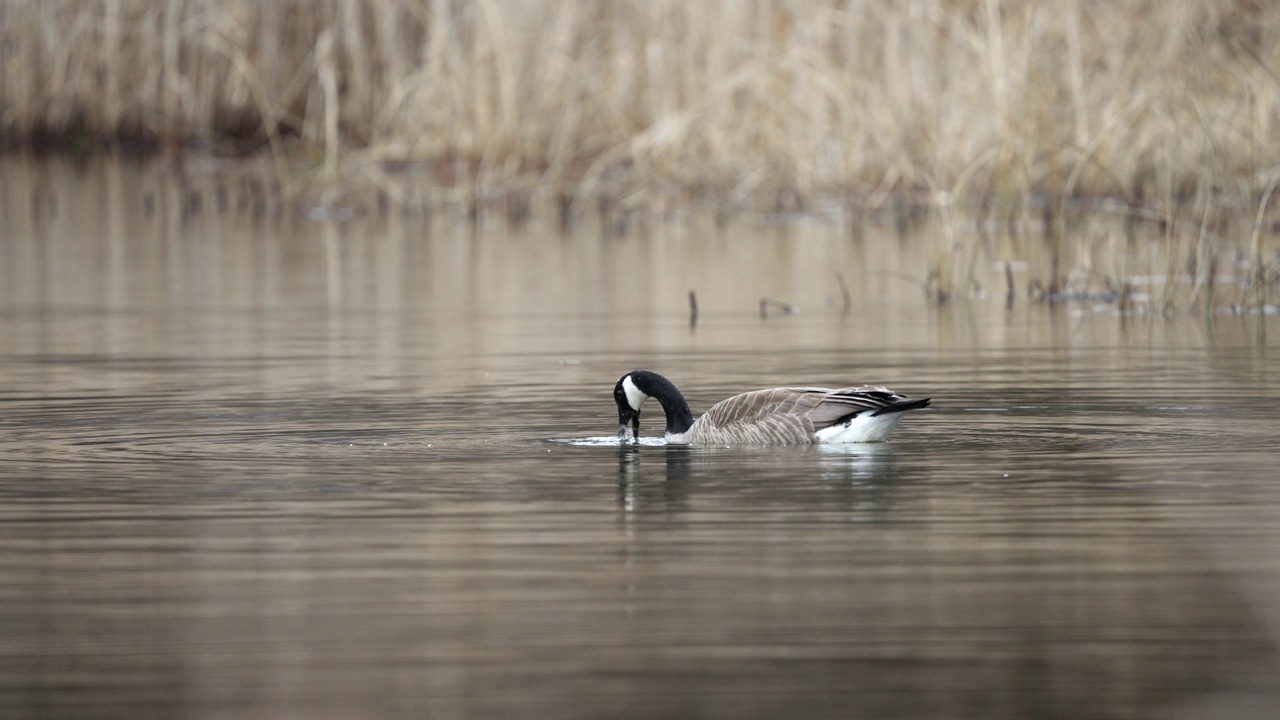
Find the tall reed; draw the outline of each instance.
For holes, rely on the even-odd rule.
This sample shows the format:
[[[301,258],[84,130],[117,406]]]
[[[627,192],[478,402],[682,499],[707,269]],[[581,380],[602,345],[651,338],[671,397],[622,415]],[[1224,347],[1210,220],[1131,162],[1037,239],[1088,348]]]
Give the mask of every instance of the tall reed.
[[[557,193],[626,197],[637,203],[676,193],[710,194],[732,202],[797,204],[827,195],[873,203],[891,193],[931,204],[965,205],[994,196],[998,213],[1017,214],[1021,197],[1111,195],[1160,215],[1212,184],[1232,199],[1228,211],[1254,209],[1271,172],[1280,162],[1280,4],[1255,0],[1119,0],[1101,3],[1084,0],[746,0],[734,1],[460,0],[45,0],[0,3],[4,63],[0,79],[0,135],[19,142],[28,137],[140,137],[163,143],[245,141],[272,150],[282,175],[362,175],[394,185],[389,163],[422,162],[443,184],[481,193],[510,185]]]

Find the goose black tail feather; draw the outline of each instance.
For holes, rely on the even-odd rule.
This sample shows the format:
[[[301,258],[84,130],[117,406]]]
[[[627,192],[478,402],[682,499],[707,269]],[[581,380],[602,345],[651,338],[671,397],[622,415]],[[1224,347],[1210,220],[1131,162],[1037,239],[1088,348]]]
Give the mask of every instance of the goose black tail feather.
[[[930,404],[931,398],[924,398],[899,402],[883,408],[872,413],[872,417],[907,411],[926,407]]]

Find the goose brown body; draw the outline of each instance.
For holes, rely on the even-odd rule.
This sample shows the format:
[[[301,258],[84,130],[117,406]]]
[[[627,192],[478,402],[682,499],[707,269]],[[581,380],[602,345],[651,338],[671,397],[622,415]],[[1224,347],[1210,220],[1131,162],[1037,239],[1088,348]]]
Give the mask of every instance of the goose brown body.
[[[666,440],[673,444],[784,445],[835,442],[870,442],[883,440],[907,411],[928,406],[931,399],[918,399],[878,386],[862,386],[833,389],[813,387],[779,387],[740,394],[717,403],[695,421],[682,394],[669,380],[655,373],[639,370],[623,376],[615,387],[620,419],[620,437],[629,435],[628,420],[633,426],[631,433],[638,437],[640,407],[648,397],[657,397],[667,416]]]

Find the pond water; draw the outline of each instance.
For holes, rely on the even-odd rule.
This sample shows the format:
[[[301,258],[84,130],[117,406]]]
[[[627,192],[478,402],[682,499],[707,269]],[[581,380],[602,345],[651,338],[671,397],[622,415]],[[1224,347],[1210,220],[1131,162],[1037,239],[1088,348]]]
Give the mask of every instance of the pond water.
[[[163,163],[137,166],[7,158],[0,204],[0,713],[6,718],[99,716],[219,718],[496,717],[1265,718],[1280,714],[1280,376],[1275,315],[1125,316],[1081,305],[1004,307],[1003,298],[934,306],[904,276],[924,278],[933,245],[927,236],[797,217],[727,224],[682,217],[607,232],[588,219],[568,230],[537,217],[527,224],[388,214],[316,222],[248,204],[214,175],[202,183]],[[600,442],[618,429],[611,387],[623,372],[640,366],[665,373],[685,390],[696,413],[732,393],[781,384],[884,384],[935,403],[906,417],[888,443],[845,447],[694,448]],[[797,313],[759,315],[762,296],[796,304]],[[661,435],[660,413],[652,409],[642,432]],[[700,303],[696,325],[688,317],[689,289]],[[836,272],[849,284],[847,311]]]

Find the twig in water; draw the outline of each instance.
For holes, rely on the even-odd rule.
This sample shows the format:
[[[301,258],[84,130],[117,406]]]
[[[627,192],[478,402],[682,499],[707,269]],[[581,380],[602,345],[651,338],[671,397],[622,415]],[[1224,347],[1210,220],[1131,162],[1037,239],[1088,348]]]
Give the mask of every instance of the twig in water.
[[[942,282],[942,275],[940,271],[935,269],[930,271],[923,286],[924,291],[927,298],[938,305],[945,305],[949,300],[950,293],[944,288]]]
[[[690,310],[690,328],[692,329],[696,326],[698,317],[698,307],[696,294],[695,290],[691,289],[688,294]]]
[[[1133,293],[1134,289],[1133,284],[1127,280],[1120,281],[1118,291],[1117,308],[1122,317],[1134,311]]]
[[[843,297],[843,314],[847,314],[851,308],[852,303],[850,291],[845,278],[842,272],[838,271],[836,272],[837,278]]]
[[[1032,278],[1029,282],[1027,288],[1027,295],[1030,300],[1036,303],[1043,303],[1047,298],[1047,292],[1038,278]]]
[[[767,318],[767,309],[771,306],[781,310],[785,314],[793,314],[798,311],[799,307],[773,298],[763,297],[760,301],[760,315],[762,319]]]
[[[1014,283],[1012,269],[1012,263],[1005,262],[1004,267],[1006,283],[1007,283],[1006,303],[1006,307],[1010,308],[1013,306],[1015,299]]]
[[[1261,314],[1266,304],[1266,268],[1261,251],[1260,236],[1267,206],[1271,196],[1280,182],[1280,171],[1273,176],[1260,201],[1251,237],[1251,274],[1250,283],[1255,294],[1255,299],[1258,310]]]

